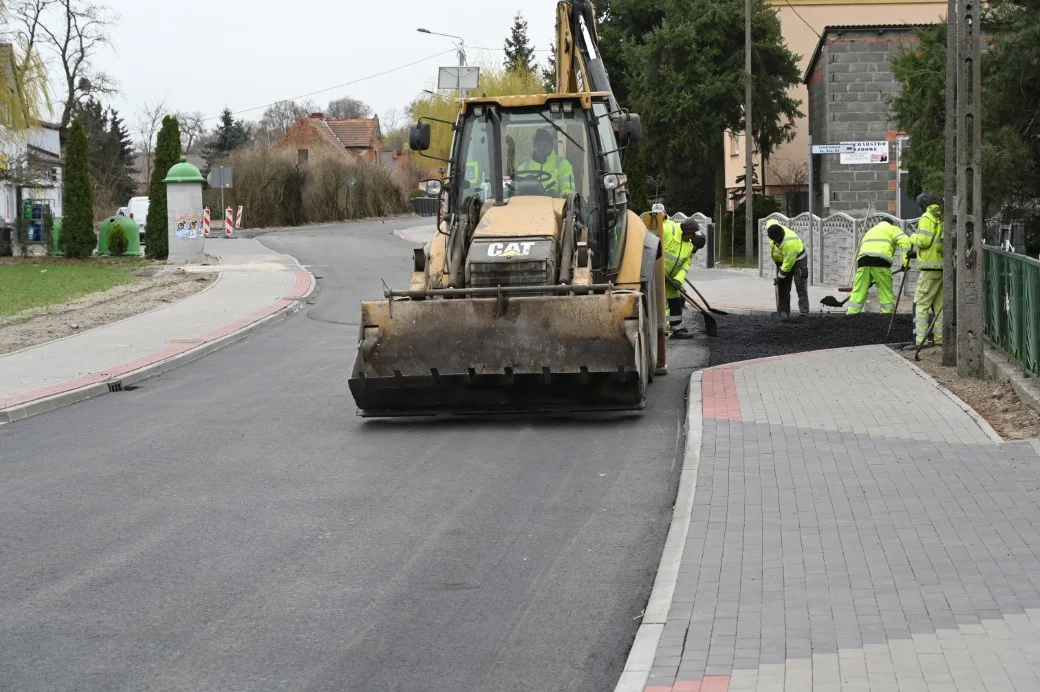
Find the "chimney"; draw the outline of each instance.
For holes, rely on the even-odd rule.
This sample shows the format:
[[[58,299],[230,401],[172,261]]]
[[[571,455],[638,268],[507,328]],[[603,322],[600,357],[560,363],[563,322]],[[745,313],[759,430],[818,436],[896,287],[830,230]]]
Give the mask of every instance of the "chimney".
[[[325,115],[319,111],[315,113],[311,113],[308,117],[313,120],[321,121],[325,121]]]

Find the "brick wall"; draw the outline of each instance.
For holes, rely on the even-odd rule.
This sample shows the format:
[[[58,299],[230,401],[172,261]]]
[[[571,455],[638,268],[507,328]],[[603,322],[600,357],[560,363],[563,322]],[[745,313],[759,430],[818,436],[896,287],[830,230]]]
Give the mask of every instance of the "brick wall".
[[[831,214],[839,212],[860,215],[875,211],[896,213],[895,131],[890,120],[890,100],[901,89],[890,68],[892,58],[917,43],[913,27],[895,29],[854,29],[828,30],[809,85],[810,130],[816,143],[836,143],[850,141],[889,141],[890,164],[842,165],[837,154],[817,157],[818,179],[817,199],[822,203],[822,184],[829,183],[830,198],[822,209]]]
[[[273,148],[275,150],[288,149],[297,151],[302,150],[309,150],[312,155],[322,150],[333,151],[332,145],[320,135],[316,128],[307,123],[306,120],[300,120],[293,125],[286,134]]]

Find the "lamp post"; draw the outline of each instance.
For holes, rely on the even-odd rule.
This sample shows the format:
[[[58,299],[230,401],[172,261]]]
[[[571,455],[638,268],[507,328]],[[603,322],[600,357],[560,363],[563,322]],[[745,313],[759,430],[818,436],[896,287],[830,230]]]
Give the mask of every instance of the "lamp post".
[[[458,76],[461,81],[461,68],[466,66],[466,55],[464,41],[463,37],[431,31],[425,28],[418,28],[417,31],[424,34],[447,37],[457,40],[456,47],[459,63],[460,71]],[[459,89],[459,94],[460,98],[466,98],[466,94],[465,89],[461,88],[461,83]]]

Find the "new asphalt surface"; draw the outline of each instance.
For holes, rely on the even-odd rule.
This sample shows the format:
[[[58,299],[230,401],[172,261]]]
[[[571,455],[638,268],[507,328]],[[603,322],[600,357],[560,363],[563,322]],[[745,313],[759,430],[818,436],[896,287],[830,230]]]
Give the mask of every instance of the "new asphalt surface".
[[[412,248],[390,232],[424,220],[332,226],[262,235],[264,245],[297,258],[318,277],[318,291],[295,317],[130,391],[96,398],[0,428],[0,690],[611,690],[620,673],[652,585],[675,500],[688,375],[707,360],[703,340],[673,344],[671,374],[653,383],[648,410],[639,415],[387,421],[357,419],[346,381],[357,343],[358,300],[381,295],[381,281],[406,286]]]

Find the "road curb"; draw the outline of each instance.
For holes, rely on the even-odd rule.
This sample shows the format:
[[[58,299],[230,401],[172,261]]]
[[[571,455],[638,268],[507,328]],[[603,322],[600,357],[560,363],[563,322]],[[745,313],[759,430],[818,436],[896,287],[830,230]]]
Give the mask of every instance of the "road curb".
[[[643,692],[650,674],[659,641],[666,622],[672,601],[692,516],[703,429],[702,370],[692,374],[688,392],[686,426],[686,443],[678,490],[671,523],[653,587],[639,628],[615,692]]]
[[[972,419],[979,428],[994,442],[1000,444],[1006,442],[997,432],[978,412],[913,362],[885,347],[886,352],[899,361],[903,362],[919,376],[936,388]]]
[[[0,410],[0,424],[11,423],[110,392],[110,385],[125,387],[183,366],[242,339],[258,330],[287,318],[301,308],[303,300],[313,293],[316,283],[312,273],[305,269],[293,258],[298,268],[295,272],[297,279],[292,293],[257,312],[203,337],[198,345],[166,356],[162,352],[145,357],[145,359],[158,356],[156,360],[139,365],[139,360],[124,366],[125,370],[115,369],[111,372],[93,374],[71,382],[83,384],[54,394],[19,403]]]

